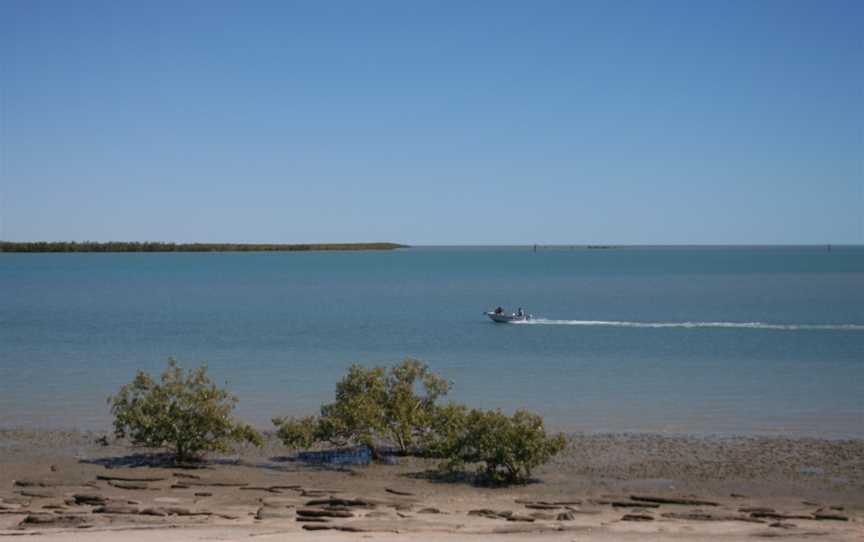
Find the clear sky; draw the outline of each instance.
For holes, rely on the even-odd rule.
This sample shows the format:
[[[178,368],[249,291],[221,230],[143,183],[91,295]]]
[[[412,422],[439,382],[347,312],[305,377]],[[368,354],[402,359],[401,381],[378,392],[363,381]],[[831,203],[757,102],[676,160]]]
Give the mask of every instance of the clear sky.
[[[454,1],[410,0],[234,1],[0,0],[0,61],[2,165],[0,180],[0,237],[9,240],[140,240],[257,242],[394,241],[415,244],[602,243],[864,243],[864,2],[858,0]]]

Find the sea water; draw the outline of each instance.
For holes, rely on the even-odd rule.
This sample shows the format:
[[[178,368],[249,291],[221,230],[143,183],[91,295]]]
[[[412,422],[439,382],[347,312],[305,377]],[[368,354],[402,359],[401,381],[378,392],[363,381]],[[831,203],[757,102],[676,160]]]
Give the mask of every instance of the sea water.
[[[322,403],[332,399],[334,384],[351,364],[391,365],[407,357],[419,358],[454,383],[450,398],[476,407],[537,410],[553,428],[571,431],[640,431],[707,434],[780,434],[864,438],[864,247],[648,247],[600,249],[553,247],[429,247],[376,252],[93,254],[0,254],[0,426],[107,429],[111,420],[106,398],[141,370],[159,374],[170,355],[188,368],[206,362],[212,376],[239,396],[238,416],[266,429],[272,416],[314,413]],[[521,306],[535,318],[528,324],[493,324],[481,313],[500,305],[512,311]]]

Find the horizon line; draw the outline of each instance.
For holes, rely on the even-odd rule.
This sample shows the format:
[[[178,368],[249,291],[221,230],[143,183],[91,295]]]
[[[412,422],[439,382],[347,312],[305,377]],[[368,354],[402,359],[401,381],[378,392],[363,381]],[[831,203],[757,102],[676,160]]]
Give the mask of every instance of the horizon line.
[[[543,243],[407,243],[392,241],[319,241],[297,242],[267,241],[242,241],[238,242],[226,241],[217,242],[209,241],[195,241],[115,240],[102,241],[90,240],[53,240],[49,241],[41,240],[15,241],[0,239],[0,245],[57,244],[95,245],[101,246],[115,244],[141,245],[154,244],[181,246],[313,246],[340,245],[344,246],[357,245],[396,245],[400,248],[484,248],[495,247],[506,248],[510,247],[565,248],[590,248],[597,249],[678,247],[685,248],[714,247],[718,248],[729,247],[755,248],[764,247],[864,247],[864,243],[851,243],[847,242],[835,243],[828,242],[818,243],[676,243],[650,243],[574,242],[565,243],[559,242]]]

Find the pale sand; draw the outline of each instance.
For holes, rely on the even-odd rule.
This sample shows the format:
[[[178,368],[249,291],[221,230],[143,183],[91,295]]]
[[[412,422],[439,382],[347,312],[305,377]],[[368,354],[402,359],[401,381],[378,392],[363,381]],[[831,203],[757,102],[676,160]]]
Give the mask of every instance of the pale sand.
[[[135,451],[119,443],[101,447],[92,433],[0,430],[0,538],[34,535],[40,540],[84,541],[279,540],[319,541],[370,540],[394,541],[521,540],[571,541],[576,540],[742,540],[768,537],[789,540],[864,540],[864,441],[827,441],[811,439],[757,438],[708,439],[649,435],[574,435],[570,449],[536,474],[541,482],[518,487],[490,489],[462,483],[433,481],[423,473],[434,467],[434,461],[403,457],[396,466],[377,465],[340,470],[323,469],[284,459],[291,454],[272,440],[264,450],[243,450],[230,457],[217,458],[204,469],[191,470],[129,465]],[[323,507],[307,505],[318,495],[369,499],[375,507],[349,507],[352,517],[331,519],[327,525],[350,527],[368,532],[304,531],[296,518],[298,509]],[[656,508],[643,507],[631,499],[633,495],[699,499],[716,502],[718,506],[664,504]],[[71,500],[75,494],[97,494],[113,505],[128,506],[119,514],[96,513],[97,507]],[[474,509],[506,510],[524,518],[536,513],[535,522],[516,522],[467,514]],[[758,507],[801,518],[780,520],[753,517],[750,509]],[[210,514],[152,516],[136,514],[144,509],[177,507],[180,512]],[[28,514],[43,518],[66,518],[66,525],[21,524]],[[157,478],[129,486],[97,477]],[[526,506],[525,501],[555,502],[548,511]],[[815,519],[818,512],[849,518],[845,521]],[[624,521],[627,513],[652,517],[652,521]],[[572,512],[573,520],[558,520],[559,513]],[[387,488],[413,494],[409,496],[387,492]],[[706,521],[698,512],[721,520]]]

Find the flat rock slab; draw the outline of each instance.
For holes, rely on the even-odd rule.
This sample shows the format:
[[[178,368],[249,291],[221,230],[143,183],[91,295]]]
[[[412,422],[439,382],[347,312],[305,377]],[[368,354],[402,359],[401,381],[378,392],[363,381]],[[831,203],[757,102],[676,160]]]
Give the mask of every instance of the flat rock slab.
[[[797,514],[788,514],[773,512],[753,512],[750,514],[750,518],[763,519],[814,519],[813,515]]]
[[[33,499],[25,497],[18,495],[20,496],[8,496],[1,499],[3,503],[12,504],[17,504],[21,505],[26,506],[30,504]]]
[[[306,506],[335,506],[356,507],[373,508],[377,505],[370,500],[360,499],[336,498],[327,498],[325,499],[314,499],[306,502]]]
[[[296,502],[288,498],[282,497],[265,497],[261,499],[261,504],[264,506],[282,508],[294,507],[296,504]]]
[[[848,521],[850,521],[848,517],[843,515],[832,513],[817,512],[813,514],[813,519],[818,520]]]
[[[558,505],[549,503],[541,502],[530,502],[528,503],[524,503],[525,507],[530,509],[545,510],[556,510],[562,508],[562,505]]]
[[[110,505],[100,506],[94,509],[93,512],[99,514],[138,514],[140,510],[137,506],[125,505],[116,505],[108,504]]]
[[[193,479],[201,479],[201,476],[193,474],[182,472],[173,472],[172,474],[173,476],[178,478]]]
[[[414,496],[414,494],[409,492],[394,489],[390,488],[385,488],[385,491],[392,494],[402,496]]]
[[[84,485],[84,482],[80,483],[76,483],[65,480],[39,479],[32,479],[28,478],[14,481],[13,485],[19,487],[50,487],[73,486],[79,486]]]
[[[599,509],[591,508],[579,508],[575,509],[571,508],[567,511],[575,515],[599,515],[603,514],[603,510]]]
[[[52,490],[44,488],[38,487],[27,487],[29,488],[22,489],[18,491],[19,494],[26,497],[47,498],[52,498],[57,496],[56,492]]]
[[[336,489],[317,489],[297,488],[285,487],[288,489],[293,489],[300,492],[301,496],[306,497],[316,497],[318,498],[327,497],[344,492],[344,490]],[[273,486],[281,489],[281,486]]]
[[[340,506],[330,506],[322,508],[325,510],[334,511],[348,512],[352,512],[354,509],[348,507]]]
[[[146,483],[136,482],[110,481],[107,483],[112,486],[120,489],[131,490],[144,490],[159,489],[148,486]]]
[[[643,514],[625,514],[621,519],[621,521],[652,521],[655,519],[652,516]]]
[[[259,520],[274,519],[292,519],[296,516],[293,511],[289,509],[264,506],[259,508],[254,517]]]
[[[742,507],[737,510],[743,513],[777,513],[773,508],[763,507]]]
[[[107,481],[132,482],[153,482],[164,481],[168,479],[164,477],[155,477],[133,476],[98,475],[96,476],[97,480]]]
[[[301,489],[300,492],[301,496],[306,497],[327,497],[333,493],[325,491],[309,490]]]
[[[631,495],[630,500],[651,503],[671,505],[702,506],[719,506],[719,503],[705,500],[689,498],[672,498],[655,496]]]
[[[559,508],[568,506],[581,505],[583,501],[579,500],[553,501],[526,499],[515,499],[514,502],[525,505],[527,507],[532,507],[536,508],[549,507],[549,509]]]
[[[185,479],[181,485],[190,486],[201,486],[224,487],[241,487],[248,486],[250,482],[242,482],[231,480],[215,480],[202,478],[200,479]]]
[[[30,514],[23,519],[19,525],[23,527],[29,526],[52,527],[59,527],[78,526],[88,523],[86,517],[78,515],[37,514]]]
[[[485,517],[489,519],[506,519],[513,516],[513,511],[498,511],[490,509],[476,509],[468,511],[468,515],[473,516]]]
[[[192,510],[188,508],[183,507],[171,506],[161,508],[165,511],[170,515],[187,516],[207,516],[214,515],[212,512],[200,510],[198,511]]]
[[[647,502],[637,501],[615,500],[617,501],[608,501],[604,502],[598,501],[598,504],[607,504],[617,508],[659,508],[661,504]]]
[[[492,534],[536,534],[546,532],[557,532],[575,530],[571,528],[565,528],[560,526],[544,524],[527,524],[513,523],[506,526],[499,526],[492,529]]]
[[[169,514],[164,509],[156,507],[147,508],[143,509],[139,512],[140,515],[162,517],[167,517]]]
[[[109,500],[107,497],[97,494],[74,494],[72,497],[72,501],[76,504],[80,505],[99,506],[103,506],[107,504]]]
[[[344,526],[327,525],[318,523],[314,523],[310,524],[305,524],[301,527],[305,530],[312,531],[335,530],[345,530]],[[357,532],[356,530],[351,532]]]
[[[711,514],[700,512],[687,512],[685,513],[673,512],[663,513],[662,517],[670,519],[675,519],[689,521],[737,521],[753,523],[765,523],[764,521],[752,517],[726,514]]]
[[[397,533],[398,531],[394,528],[387,526],[376,527],[370,526],[348,525],[325,524],[315,523],[305,524],[301,527],[305,530],[312,531],[333,530],[338,531],[355,533],[376,532],[386,532]]]
[[[355,517],[353,513],[345,510],[311,509],[298,509],[296,512],[297,516],[308,517],[321,517],[344,518],[350,518]]]

